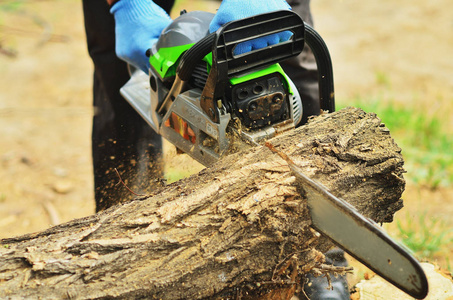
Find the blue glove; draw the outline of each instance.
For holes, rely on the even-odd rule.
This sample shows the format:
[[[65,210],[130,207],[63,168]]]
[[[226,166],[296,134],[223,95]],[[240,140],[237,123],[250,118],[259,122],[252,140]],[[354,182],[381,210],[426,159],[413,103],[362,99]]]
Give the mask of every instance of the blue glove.
[[[291,10],[291,8],[285,0],[223,0],[219,8],[210,25],[210,33],[215,32],[220,27],[226,23],[232,21],[260,14],[278,10]],[[242,54],[254,50],[263,48],[270,45],[274,45],[287,40],[291,37],[292,33],[288,31],[279,33],[244,42],[237,45],[234,51],[234,55]]]
[[[110,12],[114,15],[115,21],[115,33],[116,43],[115,48],[117,56],[128,63],[131,64],[147,73],[150,65],[149,60],[145,53],[158,39],[163,29],[169,25],[172,21],[169,15],[159,6],[150,0],[122,0],[114,4]]]

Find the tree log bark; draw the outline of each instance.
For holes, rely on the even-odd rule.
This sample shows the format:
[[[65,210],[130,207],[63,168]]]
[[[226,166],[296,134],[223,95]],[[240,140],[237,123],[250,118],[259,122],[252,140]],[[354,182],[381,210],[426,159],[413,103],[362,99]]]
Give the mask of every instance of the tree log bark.
[[[285,161],[264,146],[257,146],[229,156],[212,167],[188,178],[167,186],[151,195],[110,208],[100,213],[53,227],[46,231],[0,240],[0,298],[91,299],[118,298],[181,299],[290,299],[303,275],[320,266],[324,258],[322,253],[332,245],[312,229],[306,201],[297,191],[294,180]],[[402,207],[401,195],[404,189],[403,162],[400,149],[394,142],[387,129],[375,115],[355,108],[348,108],[337,112],[316,117],[306,125],[270,140],[277,149],[286,154],[309,176],[329,188],[331,192],[354,205],[362,214],[379,222],[391,222],[395,212]]]

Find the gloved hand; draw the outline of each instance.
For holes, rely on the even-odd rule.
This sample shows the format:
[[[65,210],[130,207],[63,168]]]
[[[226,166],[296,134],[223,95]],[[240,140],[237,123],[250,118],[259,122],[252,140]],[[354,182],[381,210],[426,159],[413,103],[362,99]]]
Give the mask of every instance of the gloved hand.
[[[149,63],[149,59],[146,55],[146,50],[156,43],[162,31],[172,20],[168,14],[160,7],[150,0],[122,0],[114,4],[110,12],[114,15],[115,21],[115,33],[116,43],[115,48],[117,56],[123,60],[148,73]]]
[[[278,10],[290,10],[291,8],[285,0],[223,0],[219,8],[210,25],[210,33],[214,32],[223,25],[228,22],[260,14]],[[266,47],[267,46],[277,44],[280,42],[286,41],[291,37],[292,33],[287,31],[244,42],[237,45],[234,51],[236,55],[245,53],[254,50]]]

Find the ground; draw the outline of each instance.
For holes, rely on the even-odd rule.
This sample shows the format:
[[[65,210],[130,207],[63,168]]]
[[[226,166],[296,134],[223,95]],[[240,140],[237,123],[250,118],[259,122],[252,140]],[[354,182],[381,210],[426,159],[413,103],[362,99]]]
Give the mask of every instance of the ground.
[[[91,122],[93,111],[91,105],[92,66],[86,50],[81,0],[50,1],[24,1],[20,4],[0,4],[0,71],[1,75],[0,90],[0,238],[42,230],[51,225],[92,214],[94,210],[90,141]],[[330,50],[334,66],[336,97],[339,103],[345,104],[350,99],[369,95],[392,94],[392,100],[423,108],[429,114],[437,114],[447,127],[452,128],[450,101],[453,90],[453,62],[450,57],[453,52],[453,21],[450,13],[453,8],[453,2],[446,0],[422,1],[413,2],[408,0],[368,2],[356,0],[318,1],[312,3],[316,28],[324,38]],[[444,187],[432,190],[409,183],[404,195],[405,207],[397,216],[414,216],[426,210],[428,216],[442,219],[452,229],[453,187]],[[178,5],[194,9],[203,9],[214,12],[218,2],[190,1],[190,7],[179,0]],[[453,257],[448,248],[438,259],[441,264],[449,264],[445,257]],[[386,85],[378,84],[376,76],[385,73]]]

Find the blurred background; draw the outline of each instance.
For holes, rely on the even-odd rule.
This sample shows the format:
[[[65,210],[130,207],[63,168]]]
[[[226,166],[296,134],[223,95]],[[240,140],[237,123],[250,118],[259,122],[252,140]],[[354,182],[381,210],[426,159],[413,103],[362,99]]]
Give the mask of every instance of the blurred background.
[[[393,137],[402,149],[405,158],[407,187],[404,194],[405,208],[396,214],[395,222],[385,225],[391,236],[407,245],[420,260],[428,260],[446,269],[453,268],[453,155],[453,19],[451,15],[453,4],[450,0],[417,1],[403,0],[393,1],[317,0],[312,2],[315,27],[327,43],[333,59],[337,107],[356,106],[377,114],[389,128]],[[94,213],[94,207],[91,158],[91,122],[93,111],[91,104],[92,66],[86,49],[81,0],[26,0],[18,1],[0,0],[0,239],[45,229],[52,225]],[[177,16],[180,9],[215,11],[220,2],[205,0],[178,0],[172,17]],[[194,164],[194,168],[175,175],[174,167],[168,166],[170,179],[198,171],[200,166]],[[171,159],[180,160],[185,156],[174,158],[168,150]]]

